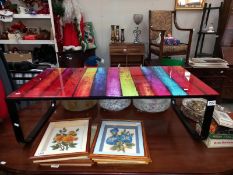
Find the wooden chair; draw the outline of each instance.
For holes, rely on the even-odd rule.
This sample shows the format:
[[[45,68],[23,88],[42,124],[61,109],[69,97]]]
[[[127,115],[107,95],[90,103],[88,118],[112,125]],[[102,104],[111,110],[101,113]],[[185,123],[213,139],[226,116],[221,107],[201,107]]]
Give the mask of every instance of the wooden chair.
[[[176,19],[176,11],[161,11],[163,10],[155,11],[151,11],[150,9],[149,14],[149,60],[151,59],[151,55],[152,53],[158,56],[160,61],[164,56],[181,55],[186,55],[185,62],[186,63],[188,63],[188,59],[189,59],[191,45],[193,32],[193,29],[185,29],[178,26]],[[169,45],[165,45],[164,42],[164,38],[168,33],[172,34],[172,21],[174,21],[174,26],[175,26],[177,30],[185,31],[189,32],[189,38],[188,43],[181,43],[178,45],[171,46]],[[159,35],[161,35],[161,39],[158,43],[158,39]],[[172,20],[172,15],[174,18],[174,20]]]

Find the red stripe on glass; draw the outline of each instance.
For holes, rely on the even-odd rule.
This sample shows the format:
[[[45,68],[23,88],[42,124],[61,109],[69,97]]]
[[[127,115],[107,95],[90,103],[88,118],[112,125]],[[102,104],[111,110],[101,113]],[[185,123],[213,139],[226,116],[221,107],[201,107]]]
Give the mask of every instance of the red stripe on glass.
[[[72,68],[67,68],[62,72],[63,73],[56,78],[56,79],[42,95],[44,96],[42,97],[58,97],[59,92],[63,89],[64,89],[64,85],[70,77],[72,74],[73,73]]]
[[[209,95],[219,95],[218,92],[213,89],[200,80],[195,76],[190,73],[190,78],[189,82],[194,86],[196,87],[204,93],[202,94]],[[186,74],[184,73],[188,71],[186,70],[182,67],[177,66],[175,67],[174,67],[179,74]],[[199,95],[201,94],[196,94]]]
[[[56,69],[50,74],[31,90],[23,96],[26,97],[30,97],[28,98],[33,97],[31,98],[35,97],[38,97],[43,98],[43,95],[42,95],[53,83],[56,78],[61,75],[64,69]]]
[[[59,93],[58,96],[65,97],[72,97],[74,93],[76,88],[77,88],[78,84],[80,81],[82,77],[85,72],[86,68],[80,68],[76,69],[73,69],[74,72],[73,73],[69,78],[64,87]]]
[[[190,82],[190,76],[191,74],[187,71],[179,72],[175,66],[165,66],[163,67],[162,67],[167,73],[170,77],[171,78],[188,94],[191,95],[203,95],[204,93]]]
[[[49,76],[50,73],[54,71],[54,69],[50,68],[49,68],[45,70],[44,71],[33,78],[28,82],[24,84],[17,90],[13,92],[9,95],[10,99],[12,97],[22,97],[34,87],[40,83],[42,81]]]
[[[74,94],[74,97],[89,97],[90,95],[93,82],[94,78],[95,78],[95,74],[97,70],[97,68],[87,68],[86,71],[83,76],[78,85],[76,90]]]
[[[154,96],[154,94],[153,90],[152,90],[150,85],[144,75],[140,67],[130,67],[130,72],[132,77],[137,90],[140,96]]]

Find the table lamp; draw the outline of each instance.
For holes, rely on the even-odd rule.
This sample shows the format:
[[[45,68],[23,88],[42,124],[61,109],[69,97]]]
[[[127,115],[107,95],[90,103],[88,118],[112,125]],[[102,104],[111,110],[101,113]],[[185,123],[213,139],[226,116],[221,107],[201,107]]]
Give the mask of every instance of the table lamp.
[[[135,39],[134,38],[134,43],[139,43],[140,41],[139,42],[139,37],[141,33],[141,30],[139,30],[139,27],[138,27],[140,23],[141,23],[143,19],[143,15],[141,14],[134,14],[133,17],[133,19],[136,25],[137,25],[135,30],[133,32]]]

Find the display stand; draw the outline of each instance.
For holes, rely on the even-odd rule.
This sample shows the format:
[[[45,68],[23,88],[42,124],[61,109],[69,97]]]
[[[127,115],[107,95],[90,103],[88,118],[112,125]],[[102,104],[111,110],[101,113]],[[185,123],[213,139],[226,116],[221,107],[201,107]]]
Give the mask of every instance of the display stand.
[[[209,17],[212,10],[218,10],[220,16],[222,12],[223,3],[218,7],[212,7],[210,3],[209,6],[206,2],[203,9],[203,12],[200,27],[198,34],[198,38],[195,53],[195,58],[198,57],[212,57],[214,56],[213,53],[203,53],[204,40],[205,40],[206,35],[210,35],[217,38],[218,36],[219,38],[219,29],[215,29],[209,30],[212,28],[207,28],[209,24],[208,23]],[[205,31],[204,29],[205,27]]]

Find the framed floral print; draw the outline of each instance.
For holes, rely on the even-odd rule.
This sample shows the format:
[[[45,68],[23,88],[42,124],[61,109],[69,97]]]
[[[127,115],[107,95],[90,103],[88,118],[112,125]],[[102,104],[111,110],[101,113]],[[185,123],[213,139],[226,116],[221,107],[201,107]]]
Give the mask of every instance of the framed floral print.
[[[175,0],[175,9],[178,10],[198,10],[203,9],[205,2],[205,0]]]
[[[52,122],[50,123],[35,152],[32,158],[36,159],[40,159],[56,157],[66,157],[72,155],[72,156],[76,156],[87,155],[89,151],[90,145],[90,138],[89,140],[90,134],[89,119],[80,119],[76,120],[68,120]]]
[[[122,158],[126,159],[143,160],[149,161],[149,154],[147,145],[145,137],[144,127],[141,121],[132,121],[110,120],[103,120],[96,135],[94,143],[92,147],[91,154],[92,152],[91,156],[95,161],[101,157],[105,160],[110,161],[114,160],[118,160]]]

